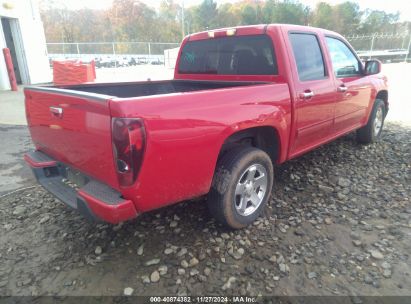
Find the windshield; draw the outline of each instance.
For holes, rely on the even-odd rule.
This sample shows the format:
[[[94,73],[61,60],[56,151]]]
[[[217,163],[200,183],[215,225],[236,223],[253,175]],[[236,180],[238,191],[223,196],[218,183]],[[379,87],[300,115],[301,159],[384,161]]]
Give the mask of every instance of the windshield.
[[[232,75],[278,75],[277,63],[275,59],[273,46],[270,38],[266,35],[255,35],[253,36],[247,36],[225,37],[195,41],[188,41],[183,48],[178,68],[178,72],[182,74],[209,74]]]

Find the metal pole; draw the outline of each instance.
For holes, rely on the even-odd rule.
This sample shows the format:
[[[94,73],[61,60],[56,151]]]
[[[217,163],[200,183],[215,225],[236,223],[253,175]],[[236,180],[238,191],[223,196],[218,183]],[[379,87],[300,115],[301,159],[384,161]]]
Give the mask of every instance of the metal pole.
[[[62,44],[63,50],[63,54],[65,54],[65,44],[64,40],[65,42],[64,37],[64,32],[63,31],[61,32],[62,38]]]
[[[373,50],[374,44],[375,34],[373,34],[371,42],[370,52],[368,60],[369,59],[370,60],[372,56],[371,55],[371,54]]]
[[[78,43],[76,44],[78,57],[80,57],[79,43],[78,45]]]
[[[114,58],[115,68],[117,68],[116,51],[115,53],[115,44],[113,41],[112,46],[112,47]]]
[[[182,17],[182,38],[186,37],[185,36],[185,26],[184,11],[184,0],[182,2],[182,9],[181,7],[182,11],[181,10]]]
[[[152,44],[148,43],[148,54],[149,52],[148,56],[149,54],[148,58],[149,60],[148,59],[149,63],[152,63],[150,62],[151,58],[151,45]]]
[[[409,55],[411,44],[411,33],[409,39],[407,50],[406,56],[405,59],[404,63],[405,62],[407,62]]]

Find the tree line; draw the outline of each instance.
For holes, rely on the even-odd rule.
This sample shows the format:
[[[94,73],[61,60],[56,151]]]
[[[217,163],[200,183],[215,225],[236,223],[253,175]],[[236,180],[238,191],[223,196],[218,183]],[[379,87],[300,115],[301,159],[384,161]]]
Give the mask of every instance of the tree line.
[[[100,10],[86,8],[74,10],[66,6],[64,1],[54,0],[41,0],[40,5],[41,16],[44,26],[47,42],[131,42],[136,41],[159,42],[179,42],[184,35],[203,30],[243,25],[274,23],[283,23],[315,26],[335,31],[345,35],[369,35],[375,33],[391,33],[396,34],[411,33],[411,22],[400,22],[400,13],[388,13],[383,11],[368,9],[362,11],[357,3],[348,1],[335,5],[331,5],[325,2],[320,2],[313,8],[304,5],[298,1],[290,0],[244,0],[233,3],[226,3],[219,5],[213,0],[204,0],[200,5],[181,8],[181,1],[163,0],[158,10],[137,0],[114,0],[112,4],[108,9]]]

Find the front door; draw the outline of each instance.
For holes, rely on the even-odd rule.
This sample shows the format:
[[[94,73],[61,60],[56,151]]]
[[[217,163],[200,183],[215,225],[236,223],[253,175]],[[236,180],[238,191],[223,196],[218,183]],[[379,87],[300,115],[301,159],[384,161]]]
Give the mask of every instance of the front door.
[[[336,98],[334,80],[330,76],[324,59],[323,48],[317,35],[313,33],[292,32],[288,35],[290,44],[294,57],[294,62],[291,63],[296,71],[294,74],[295,94],[294,104],[295,104],[295,120],[294,140],[291,144],[289,153],[291,157],[295,156],[304,152],[323,142],[330,136],[333,124],[335,102]]]
[[[331,37],[327,36],[325,39],[327,47],[329,51],[334,73],[337,93],[335,109],[334,128],[333,133],[338,134],[344,133],[360,126],[366,117],[366,112],[369,104],[371,92],[371,85],[367,77],[363,76],[361,63],[349,46],[343,41],[336,37]]]

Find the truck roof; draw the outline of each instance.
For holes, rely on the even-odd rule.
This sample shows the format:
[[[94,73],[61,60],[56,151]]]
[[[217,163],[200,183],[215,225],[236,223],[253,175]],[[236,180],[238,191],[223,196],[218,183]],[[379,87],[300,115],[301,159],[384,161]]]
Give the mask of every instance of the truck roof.
[[[335,36],[342,37],[341,35],[335,32],[325,29],[308,26],[297,25],[289,24],[258,24],[260,25],[239,26],[222,28],[205,31],[200,32],[188,35],[183,40],[191,40],[189,41],[206,39],[210,38],[210,33],[218,34],[227,32],[227,30],[235,30],[235,35],[256,35],[263,34],[267,31],[276,29],[281,28],[290,31],[303,31],[319,33],[327,34]]]

